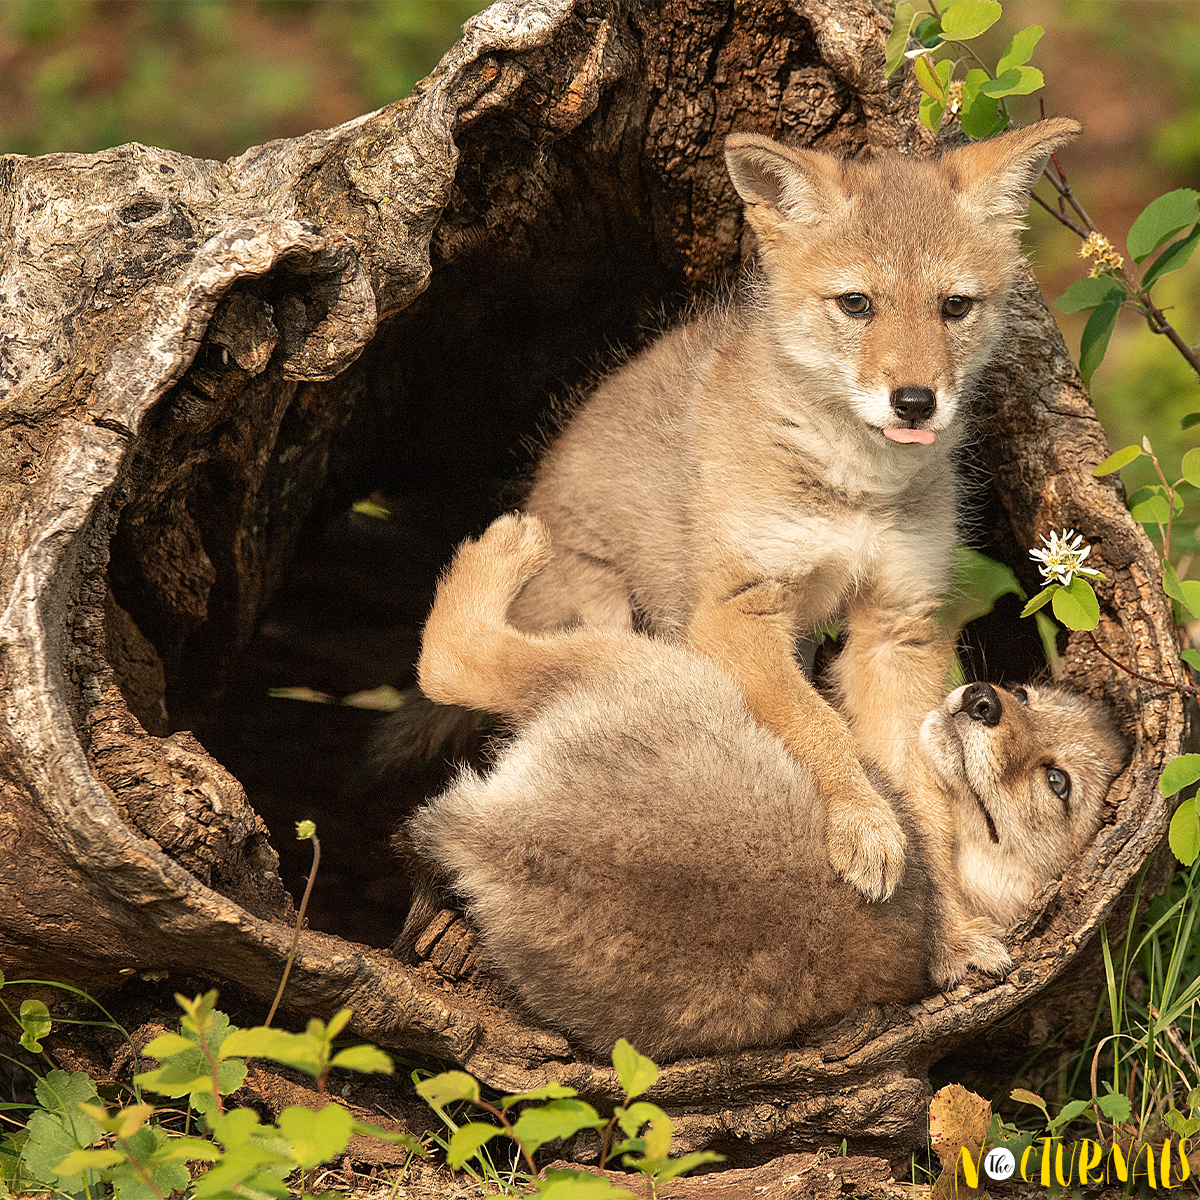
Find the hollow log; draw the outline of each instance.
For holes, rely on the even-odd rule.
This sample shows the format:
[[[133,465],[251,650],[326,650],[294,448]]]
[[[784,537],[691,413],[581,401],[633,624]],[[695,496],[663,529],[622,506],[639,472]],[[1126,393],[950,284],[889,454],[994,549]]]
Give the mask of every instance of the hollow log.
[[[467,23],[462,39],[409,98],[336,128],[255,148],[223,164],[135,144],[91,154],[0,158],[0,437],[0,678],[0,967],[10,979],[37,974],[111,993],[141,977],[202,978],[267,1003],[288,955],[292,909],[265,826],[238,780],[191,734],[221,695],[292,561],[332,518],[375,487],[415,496],[407,521],[452,541],[512,503],[513,447],[536,431],[554,397],[583,384],[611,348],[633,349],[690,303],[730,285],[753,249],[720,154],[727,133],[746,129],[852,154],[881,147],[924,153],[912,76],[881,78],[888,18],[867,0],[503,0]],[[1156,781],[1186,732],[1180,699],[1117,671],[1079,634],[1064,645],[1068,680],[1113,702],[1136,743],[1131,764],[1111,790],[1109,819],[1086,857],[1044,894],[1016,933],[1013,971],[1002,980],[980,977],[914,1005],[869,1009],[780,1046],[666,1065],[650,1097],[677,1117],[677,1150],[714,1147],[746,1162],[848,1141],[854,1152],[899,1155],[923,1139],[930,1063],[1018,1011],[1034,1011],[1047,986],[1069,973],[1164,833],[1170,814]],[[1089,474],[1109,451],[1081,381],[1030,275],[1013,298],[1009,332],[978,399],[976,531],[981,546],[1012,565],[1031,594],[1039,586],[1026,553],[1051,528],[1080,530],[1103,571],[1099,646],[1146,676],[1178,677],[1177,639],[1151,545],[1126,511],[1119,482]],[[294,1018],[354,1008],[353,1031],[384,1046],[457,1064],[499,1089],[527,1089],[555,1078],[594,1098],[618,1095],[614,1074],[489,992],[399,964],[386,950],[306,930],[283,1006]],[[427,604],[431,579],[413,568],[415,607]]]

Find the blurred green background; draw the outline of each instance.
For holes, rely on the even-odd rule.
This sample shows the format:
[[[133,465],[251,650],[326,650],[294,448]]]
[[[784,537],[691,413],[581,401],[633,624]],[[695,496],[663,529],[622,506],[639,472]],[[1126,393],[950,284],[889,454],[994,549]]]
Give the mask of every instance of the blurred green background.
[[[225,159],[261,142],[334,125],[404,96],[458,37],[461,23],[485,4],[468,0],[0,0],[0,152],[92,151],[133,139],[209,158]],[[1200,184],[1200,4],[1193,0],[1006,0],[1004,18],[986,37],[992,63],[1016,30],[1037,23],[1047,30],[1032,60],[1047,76],[1044,93],[1011,103],[1019,122],[1037,119],[1039,95],[1050,114],[1073,114],[1085,124],[1085,136],[1060,156],[1074,188],[1098,226],[1123,250],[1125,231],[1142,206],[1167,189]],[[1164,338],[1152,336],[1134,313],[1124,313],[1106,360],[1092,381],[1096,405],[1115,448],[1149,435],[1164,463],[1175,469],[1183,450],[1200,443],[1200,429],[1181,432],[1179,418],[1200,408],[1198,379]],[[1031,253],[1048,300],[1088,272],[1076,237],[1035,207],[1031,221]],[[1159,283],[1160,304],[1189,343],[1200,341],[1200,255],[1190,266]],[[1057,315],[1073,354],[1087,315]],[[1142,459],[1124,472],[1131,491],[1151,479],[1149,464]],[[1193,497],[1188,516],[1193,527],[1200,513]]]
[[[405,96],[459,37],[461,22],[487,5],[481,0],[0,0],[0,152],[41,154],[58,151],[91,151],[134,140],[202,157],[224,159],[262,142],[335,125]]]

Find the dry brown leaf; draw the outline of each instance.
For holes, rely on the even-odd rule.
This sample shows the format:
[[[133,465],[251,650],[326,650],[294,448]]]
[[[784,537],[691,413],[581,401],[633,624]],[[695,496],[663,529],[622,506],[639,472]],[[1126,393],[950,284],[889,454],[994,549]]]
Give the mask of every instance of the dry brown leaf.
[[[965,1148],[974,1162],[979,1162],[992,1116],[990,1103],[958,1084],[950,1084],[939,1090],[931,1100],[929,1128],[930,1141],[941,1162],[943,1169],[932,1190],[931,1200],[949,1200],[953,1197],[982,1196],[981,1192],[962,1186],[954,1187],[954,1176],[961,1149]]]
[[[936,1093],[930,1104],[929,1136],[932,1145],[943,1165],[952,1169],[962,1146],[981,1147],[986,1137],[992,1114],[990,1102],[957,1084],[949,1084]]]

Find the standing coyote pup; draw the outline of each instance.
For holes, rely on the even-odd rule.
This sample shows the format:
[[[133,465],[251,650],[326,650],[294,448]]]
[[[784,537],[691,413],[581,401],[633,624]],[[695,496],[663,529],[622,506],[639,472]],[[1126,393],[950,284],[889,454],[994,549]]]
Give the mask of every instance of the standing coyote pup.
[[[905,835],[894,813],[865,776],[860,759],[889,775],[902,767],[925,714],[941,699],[951,650],[933,615],[949,578],[958,500],[954,459],[975,381],[1004,331],[1008,295],[1021,261],[1018,237],[1031,188],[1050,153],[1080,131],[1073,119],[1052,119],[923,160],[891,153],[852,161],[742,133],[726,142],[727,167],[757,237],[762,268],[743,302],[714,310],[667,334],[601,382],[546,451],[525,507],[549,529],[555,558],[515,599],[508,619],[525,632],[587,624],[682,640],[733,671],[755,719],[814,771],[826,803],[829,859],[836,872],[872,900],[889,896],[903,873]],[[455,720],[413,705],[399,710],[375,746],[378,762],[431,756],[456,733]],[[795,647],[834,620],[848,636],[830,674],[840,713],[819,696],[796,661]]]
[[[909,840],[904,878],[888,903],[872,904],[833,874],[826,857],[826,807],[812,772],[751,718],[737,685],[723,668],[684,647],[621,630],[580,627],[546,635],[520,633],[505,621],[510,599],[545,562],[550,550],[538,521],[507,516],[462,549],[440,586],[419,661],[421,685],[431,698],[507,715],[519,730],[486,779],[464,769],[449,790],[415,815],[399,838],[433,864],[441,880],[463,897],[488,957],[533,1012],[602,1054],[622,1035],[654,1057],[722,1051],[771,1042],[865,1003],[911,1000],[957,981],[967,961],[995,973],[1009,966],[1008,954],[994,936],[1095,836],[1108,788],[1127,751],[1105,708],[1089,700],[1050,688],[1001,691],[983,683],[960,688],[927,716],[904,756],[904,786],[890,806]],[[872,635],[883,650],[893,633],[882,627]],[[955,864],[945,881],[938,860]]]
[[[814,771],[826,803],[829,859],[837,873],[872,900],[889,896],[902,875],[906,837],[896,816],[866,777],[859,756],[889,775],[902,767],[925,714],[942,698],[950,649],[933,616],[949,578],[958,497],[953,459],[975,380],[1003,333],[1008,294],[1021,261],[1018,237],[1030,192],[1050,153],[1080,131],[1073,119],[1051,119],[925,160],[889,154],[853,161],[779,144],[756,134],[732,134],[726,142],[727,167],[758,240],[762,271],[745,303],[713,311],[666,335],[599,385],[548,449],[525,507],[547,526],[556,555],[513,602],[509,620],[526,632],[584,623],[681,639],[734,672],[753,717]],[[832,672],[842,717],[818,695],[795,660],[796,643],[831,621],[841,621],[849,641]]]

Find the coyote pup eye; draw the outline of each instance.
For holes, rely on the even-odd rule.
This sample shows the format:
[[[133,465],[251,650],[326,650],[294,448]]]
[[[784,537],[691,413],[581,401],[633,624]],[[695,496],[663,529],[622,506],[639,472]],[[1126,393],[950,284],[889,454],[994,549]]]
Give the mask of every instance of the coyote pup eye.
[[[1046,781],[1050,788],[1065,804],[1069,799],[1071,791],[1071,782],[1069,777],[1066,773],[1055,767],[1046,767]]]
[[[859,293],[848,293],[837,297],[837,301],[842,311],[851,316],[868,316],[871,311],[871,301],[866,295]]]
[[[1022,705],[1028,705],[1028,691],[1023,687],[1015,687],[1010,689],[1012,693]]]
[[[973,299],[955,294],[946,298],[942,306],[942,315],[949,319],[960,319],[966,316],[973,306]]]

